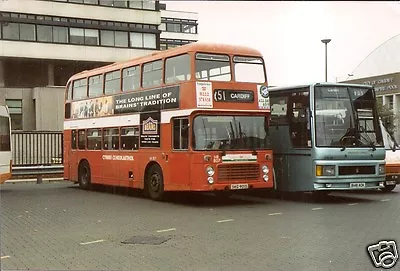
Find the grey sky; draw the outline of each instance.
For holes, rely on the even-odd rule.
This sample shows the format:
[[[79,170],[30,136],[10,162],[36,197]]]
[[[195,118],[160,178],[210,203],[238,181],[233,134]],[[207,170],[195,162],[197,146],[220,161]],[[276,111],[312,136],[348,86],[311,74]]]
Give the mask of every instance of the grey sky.
[[[267,67],[267,73],[270,85],[282,85],[324,80],[325,74],[325,48],[320,40],[324,38],[333,39],[328,45],[328,81],[333,81],[346,79],[363,59],[367,57],[373,50],[392,37],[400,33],[400,2],[275,2],[239,1],[235,2],[225,1],[161,1],[167,3],[167,9],[174,10],[194,11],[199,13],[199,40],[251,46],[263,52]]]

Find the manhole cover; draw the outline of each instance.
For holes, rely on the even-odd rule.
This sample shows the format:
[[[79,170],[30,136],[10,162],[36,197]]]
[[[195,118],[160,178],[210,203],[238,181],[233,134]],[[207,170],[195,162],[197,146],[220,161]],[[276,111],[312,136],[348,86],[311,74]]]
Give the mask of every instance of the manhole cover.
[[[124,244],[142,244],[159,245],[171,239],[170,237],[152,236],[135,236],[131,238],[121,242]]]

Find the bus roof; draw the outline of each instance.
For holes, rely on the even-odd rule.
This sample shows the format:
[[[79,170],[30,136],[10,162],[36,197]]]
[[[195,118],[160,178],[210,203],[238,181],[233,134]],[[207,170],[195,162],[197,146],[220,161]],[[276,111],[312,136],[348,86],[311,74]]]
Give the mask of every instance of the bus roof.
[[[83,71],[74,75],[69,78],[68,83],[72,80],[76,80],[76,79],[103,73],[103,72],[107,72],[117,70],[121,68],[128,67],[136,64],[149,62],[155,60],[163,58],[177,55],[189,52],[201,52],[214,53],[231,54],[249,56],[257,56],[262,57],[262,54],[257,50],[249,47],[243,46],[224,44],[214,43],[198,42],[194,42],[174,48],[163,51],[154,52],[154,53],[136,58],[121,62],[117,62],[97,68]]]
[[[372,86],[363,84],[343,83],[337,83],[323,82],[319,82],[317,83],[302,84],[296,85],[279,86],[269,87],[268,90],[271,91],[275,91],[286,90],[290,89],[307,87],[314,86],[340,86],[347,87],[345,86],[357,87],[361,87],[372,88]]]

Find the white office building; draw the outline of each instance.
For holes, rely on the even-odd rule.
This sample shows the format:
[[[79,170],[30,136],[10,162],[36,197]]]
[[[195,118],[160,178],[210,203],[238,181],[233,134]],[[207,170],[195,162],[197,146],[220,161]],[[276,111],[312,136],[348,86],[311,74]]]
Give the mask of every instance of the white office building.
[[[160,1],[118,0],[10,0],[0,2],[0,100],[8,105],[12,114],[12,129],[17,130],[62,130],[64,114],[64,86],[70,76],[75,73],[118,61],[122,61],[190,42],[197,41],[197,13],[168,11]]]

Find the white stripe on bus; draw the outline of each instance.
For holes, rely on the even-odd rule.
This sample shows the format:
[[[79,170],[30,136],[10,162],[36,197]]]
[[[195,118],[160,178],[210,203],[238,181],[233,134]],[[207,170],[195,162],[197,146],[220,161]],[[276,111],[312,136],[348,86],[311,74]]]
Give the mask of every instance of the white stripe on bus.
[[[98,128],[107,127],[139,125],[140,123],[140,113],[134,113],[130,115],[116,115],[107,117],[103,117],[86,119],[72,119],[64,121],[64,129],[77,129]],[[208,110],[206,109],[197,108],[195,109],[173,110],[165,111],[161,111],[161,123],[170,123],[171,118],[175,117],[188,116],[194,111],[199,110]],[[263,111],[258,110],[230,110],[218,109],[218,111],[234,112],[238,112],[259,113]]]

